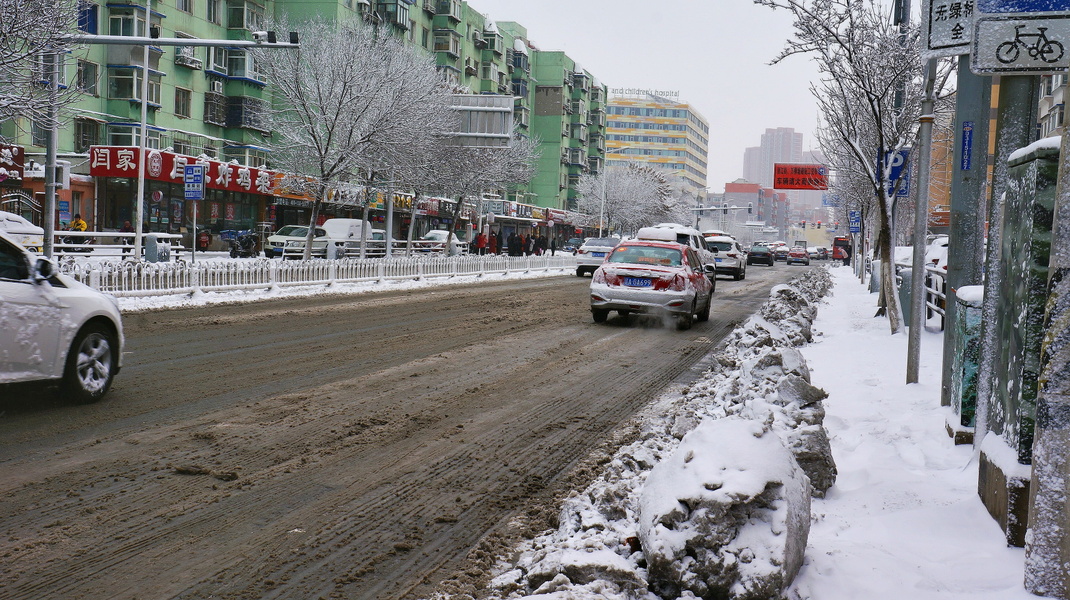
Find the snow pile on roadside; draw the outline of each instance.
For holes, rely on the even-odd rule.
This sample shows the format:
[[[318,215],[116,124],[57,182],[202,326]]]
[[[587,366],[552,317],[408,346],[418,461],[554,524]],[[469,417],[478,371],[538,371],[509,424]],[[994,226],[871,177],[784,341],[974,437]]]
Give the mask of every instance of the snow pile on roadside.
[[[793,346],[809,342],[817,302],[831,290],[831,279],[826,269],[816,269],[786,285],[773,287],[770,300],[757,315],[731,334],[718,352],[716,367],[680,395],[664,398],[639,417],[645,425],[639,440],[620,449],[606,467],[603,476],[581,493],[574,493],[563,505],[558,529],[532,540],[513,565],[502,565],[491,585],[489,597],[559,600],[659,598],[651,589],[651,569],[640,538],[642,504],[656,504],[654,487],[644,498],[645,484],[656,466],[670,460],[688,434],[705,423],[732,417],[776,434],[795,456],[810,457],[799,462],[805,470],[818,472],[822,493],[835,479],[835,470],[822,425],[824,393],[809,385],[809,372],[801,355]],[[735,527],[731,534],[738,541],[735,555],[757,565],[783,562],[785,540],[773,540],[780,525],[793,518],[782,495],[768,501],[767,512]],[[679,503],[679,492],[687,487],[676,471],[665,471],[656,487],[672,497],[664,502]],[[773,482],[791,489],[791,477],[754,467],[747,476],[761,480],[762,490]],[[747,527],[755,522],[764,523],[764,540],[751,537],[756,531]],[[697,562],[690,558],[673,568],[688,570]],[[716,463],[715,452],[702,452],[703,460]],[[753,499],[736,494],[737,505]],[[676,457],[681,463],[687,459],[687,448]],[[692,591],[683,589],[679,597],[695,597]],[[676,572],[685,580],[694,573]],[[799,567],[795,565],[783,565],[788,572]],[[678,525],[677,529],[704,525]],[[666,589],[675,595],[675,585]]]

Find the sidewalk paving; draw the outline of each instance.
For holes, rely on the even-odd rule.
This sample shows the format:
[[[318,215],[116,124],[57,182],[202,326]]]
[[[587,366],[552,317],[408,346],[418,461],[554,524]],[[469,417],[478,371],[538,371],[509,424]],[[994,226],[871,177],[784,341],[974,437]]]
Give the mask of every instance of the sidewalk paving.
[[[820,309],[814,327],[815,343],[802,347],[815,385],[828,391],[826,424],[840,476],[824,500],[815,499],[806,563],[793,585],[788,597],[801,600],[925,600],[929,599],[1014,600],[1036,599],[1023,588],[1024,550],[1007,547],[1002,531],[983,506],[977,493],[978,465],[972,445],[955,446],[943,427],[949,410],[940,406],[943,333],[923,332],[921,344],[920,383],[906,385],[907,334],[890,335],[886,318],[876,317],[876,298],[843,267],[831,269],[836,287]]]

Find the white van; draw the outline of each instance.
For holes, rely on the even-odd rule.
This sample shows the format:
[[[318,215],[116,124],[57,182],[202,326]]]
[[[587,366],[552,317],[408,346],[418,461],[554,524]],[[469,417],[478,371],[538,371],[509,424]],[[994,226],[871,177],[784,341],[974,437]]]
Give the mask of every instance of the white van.
[[[647,239],[658,240],[663,239],[661,235],[654,234],[668,231],[675,234],[677,243],[693,247],[704,264],[716,265],[716,253],[710,251],[703,236],[697,229],[674,223],[663,223],[654,226],[641,228],[637,234],[637,239]],[[715,280],[716,274],[711,272],[709,276],[711,280]]]
[[[20,215],[0,210],[0,229],[13,238],[23,247],[35,252],[40,253],[43,249],[44,229],[35,225]]]
[[[312,257],[336,259],[346,256],[358,256],[361,238],[361,225],[365,223],[365,256],[383,256],[385,252],[385,231],[373,229],[371,223],[360,219],[342,218],[328,219],[317,229],[317,237],[313,239]],[[300,258],[304,255],[304,238],[287,241],[282,254],[284,258]],[[318,230],[322,230],[326,234],[319,237]]]

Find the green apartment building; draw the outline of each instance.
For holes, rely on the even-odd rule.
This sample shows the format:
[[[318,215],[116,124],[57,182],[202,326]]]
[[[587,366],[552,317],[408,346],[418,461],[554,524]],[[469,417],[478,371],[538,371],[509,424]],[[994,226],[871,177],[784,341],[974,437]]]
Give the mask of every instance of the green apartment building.
[[[136,150],[140,144],[142,78],[148,77],[147,112],[145,226],[149,231],[191,232],[193,203],[183,201],[182,166],[195,163],[206,165],[209,186],[196,223],[215,232],[307,222],[310,199],[280,193],[275,187],[282,166],[272,163],[272,136],[261,116],[271,101],[271,90],[249,52],[237,47],[170,46],[150,47],[147,66],[141,46],[93,45],[66,57],[58,83],[78,89],[81,98],[62,112],[57,152],[70,164],[70,184],[57,192],[58,225],[80,212],[94,230],[112,230],[133,217],[137,184]],[[264,30],[269,17],[284,17],[295,24],[318,15],[330,19],[357,19],[384,28],[433,54],[440,73],[461,93],[513,95],[514,119],[522,135],[537,136],[542,145],[536,178],[522,189],[495,191],[503,204],[500,215],[529,225],[550,219],[571,224],[580,218],[566,218],[563,211],[574,207],[578,176],[603,169],[606,89],[563,52],[541,52],[528,40],[525,28],[515,22],[492,23],[473,6],[463,0],[158,0],[147,6],[146,0],[81,0],[79,27],[86,34],[180,38],[251,40],[251,32]],[[8,181],[2,191],[39,205],[43,195],[43,171],[33,168],[43,163],[47,132],[33,123],[0,123],[0,133],[26,151],[26,177]],[[323,216],[355,216],[351,207],[327,206]],[[401,212],[412,209],[402,194],[394,203]]]

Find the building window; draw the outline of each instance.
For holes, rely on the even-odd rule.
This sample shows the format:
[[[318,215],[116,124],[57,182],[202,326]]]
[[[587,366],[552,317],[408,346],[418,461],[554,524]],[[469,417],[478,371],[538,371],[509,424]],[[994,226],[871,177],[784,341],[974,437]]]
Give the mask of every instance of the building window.
[[[228,28],[233,29],[246,29],[252,31],[264,30],[265,16],[265,10],[263,5],[245,0],[228,0]]]
[[[141,68],[111,68],[109,74],[109,99],[124,99],[141,100],[142,75]],[[150,104],[160,105],[161,83],[161,75],[150,73],[148,84],[148,100]]]
[[[117,146],[140,146],[140,127],[137,125],[118,125],[116,126],[109,126],[108,145]],[[160,132],[155,130],[148,129],[146,139],[146,147],[150,148],[159,149],[160,145]]]
[[[147,37],[146,28],[146,21],[138,12],[133,9],[119,8],[113,8],[109,17],[110,27],[110,35],[117,36],[124,36]]]
[[[193,13],[193,0],[176,0],[176,8],[181,11],[188,13]]]
[[[66,86],[65,72],[65,55],[42,52],[35,55],[33,66],[33,72],[35,80],[42,84],[51,84],[54,73],[58,74],[57,82],[57,86],[61,88]]]
[[[263,81],[263,76],[258,70],[252,53],[241,50],[231,49],[227,54],[228,74],[230,77],[251,79],[257,81]]]
[[[98,95],[99,65],[79,59],[77,67],[77,88],[83,93],[95,96]]]
[[[82,32],[94,35],[98,33],[99,21],[99,6],[94,3],[80,0],[78,7],[79,12],[78,29]]]
[[[208,47],[208,70],[224,75],[228,75],[228,68],[227,49],[220,47]]]
[[[31,143],[35,146],[45,146],[48,142],[50,131],[36,121],[31,122]]]
[[[191,90],[175,87],[175,106],[174,111],[177,116],[187,118],[191,117],[192,94]]]
[[[206,19],[210,22],[218,25],[222,23],[222,0],[206,0]]]
[[[99,122],[88,119],[80,119],[76,118],[74,121],[74,143],[76,152],[87,152],[91,146],[100,144],[101,138],[100,134],[101,128]]]

